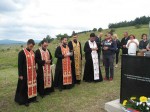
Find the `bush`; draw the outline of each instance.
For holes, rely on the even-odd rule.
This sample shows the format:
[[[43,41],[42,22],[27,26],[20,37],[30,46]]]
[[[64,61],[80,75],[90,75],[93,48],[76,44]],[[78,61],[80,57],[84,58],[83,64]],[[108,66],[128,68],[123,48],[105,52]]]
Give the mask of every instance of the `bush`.
[[[10,48],[7,48],[7,51],[10,51]]]
[[[19,46],[22,48],[23,48],[23,45]]]
[[[136,30],[137,29],[141,28],[141,25],[137,24],[138,25],[135,25]]]
[[[1,48],[1,52],[4,52],[6,50],[2,49]]]
[[[20,51],[18,50],[20,49],[15,49],[16,52]]]

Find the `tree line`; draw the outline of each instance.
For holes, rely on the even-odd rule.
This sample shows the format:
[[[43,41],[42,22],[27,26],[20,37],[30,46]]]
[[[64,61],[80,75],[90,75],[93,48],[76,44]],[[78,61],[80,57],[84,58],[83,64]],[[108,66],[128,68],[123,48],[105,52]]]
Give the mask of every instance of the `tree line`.
[[[124,21],[116,23],[110,23],[108,26],[108,28],[114,28],[125,27],[132,26],[141,25],[148,24],[150,21],[150,17],[142,16],[143,17],[138,17],[133,20],[129,21]]]

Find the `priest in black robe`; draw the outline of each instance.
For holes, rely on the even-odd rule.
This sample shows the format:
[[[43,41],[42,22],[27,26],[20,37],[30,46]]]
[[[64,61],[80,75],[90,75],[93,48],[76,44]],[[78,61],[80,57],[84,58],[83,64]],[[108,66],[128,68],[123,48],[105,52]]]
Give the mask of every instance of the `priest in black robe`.
[[[15,100],[14,98],[15,102],[16,102],[21,105],[29,106],[29,103],[32,102],[37,102],[36,97],[36,88],[34,89],[35,93],[34,92],[34,97],[30,98],[29,99],[28,92],[28,86],[27,81],[28,83],[27,72],[27,64],[26,55],[24,51],[31,53],[29,52],[32,52],[33,54],[31,55],[34,55],[34,53],[32,50],[35,44],[34,41],[35,40],[29,39],[27,43],[27,48],[24,48],[24,50],[21,50],[18,55],[18,82],[15,96]],[[32,63],[36,62],[34,61],[36,60],[32,60]],[[35,86],[36,84],[36,79],[35,81]],[[36,68],[35,71],[36,73]]]
[[[78,40],[78,36],[75,32],[75,34],[73,34],[73,40],[68,43],[68,45],[70,49],[71,52],[73,52],[73,56],[71,58],[72,62],[71,67],[72,65],[72,69],[73,79],[75,84],[80,84],[82,76],[82,49],[81,44]]]
[[[37,90],[39,94],[42,98],[46,95],[48,95],[52,92],[54,92],[54,91],[53,75],[52,74],[50,65],[52,65],[52,57],[51,52],[47,49],[48,45],[47,39],[46,41],[45,39],[41,41],[41,46],[38,50],[37,49],[35,54],[36,58],[36,62],[38,66],[37,71]],[[42,53],[44,53],[44,55],[42,58]],[[48,74],[48,69],[49,69],[50,70]],[[47,53],[47,58],[45,57],[46,55]],[[45,58],[45,59],[43,58],[44,56]],[[48,67],[47,69],[47,65]],[[45,68],[45,72],[44,71]],[[43,74],[45,73],[45,75]]]
[[[64,77],[63,72],[64,74],[63,67],[63,59],[68,58],[70,58],[72,56],[72,52],[71,54],[70,50],[66,51],[69,53],[64,54],[62,53],[62,49],[69,49],[69,48],[67,44],[67,39],[66,37],[62,37],[61,40],[61,45],[57,47],[55,52],[55,56],[57,59],[56,67],[55,71],[54,86],[60,90],[58,91],[62,91],[64,89],[69,89],[73,87],[74,85],[72,74],[72,73],[69,75],[71,79],[68,80],[70,80],[69,84],[64,84]],[[69,67],[71,70],[71,64],[70,62],[70,67]],[[67,73],[66,75],[68,75]],[[70,60],[71,62],[71,59]]]
[[[83,80],[86,82],[99,82],[103,80],[100,67],[99,64],[98,51],[98,47],[95,41],[95,34],[93,33],[90,34],[90,39],[86,42],[84,47],[85,57],[86,63],[85,61],[84,75]]]

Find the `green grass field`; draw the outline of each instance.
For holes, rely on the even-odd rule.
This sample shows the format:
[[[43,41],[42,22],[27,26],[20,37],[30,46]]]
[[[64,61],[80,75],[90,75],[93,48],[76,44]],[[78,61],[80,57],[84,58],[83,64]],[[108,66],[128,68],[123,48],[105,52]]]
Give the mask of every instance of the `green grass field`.
[[[4,45],[0,45],[0,112],[105,112],[104,109],[104,104],[109,101],[114,100],[119,98],[120,94],[120,78],[121,72],[120,68],[120,64],[119,62],[119,66],[115,71],[115,77],[113,81],[113,82],[104,81],[99,83],[88,83],[82,82],[80,85],[76,85],[73,89],[69,90],[65,90],[61,92],[57,90],[55,90],[55,92],[48,96],[42,99],[38,96],[39,103],[32,103],[28,108],[24,106],[20,106],[14,102],[14,96],[16,88],[18,75],[17,68],[17,59],[19,50],[22,49],[19,45],[10,45],[8,46]],[[148,25],[145,25],[138,29],[134,27],[129,27],[119,28],[115,29],[116,32],[121,39],[123,32],[128,31],[130,35],[131,33],[136,35],[135,36],[139,39],[140,39],[142,33],[148,33]],[[90,32],[85,34],[80,34],[79,36],[79,40],[80,40],[82,44],[82,49],[84,45],[84,44],[89,37]],[[49,48],[54,58],[54,51],[58,44],[58,40],[54,40],[51,44],[50,42]],[[103,76],[105,75],[104,71],[104,67],[101,68]],[[109,30],[103,30],[104,33],[108,31]],[[37,49],[38,48],[36,44],[35,49]],[[54,59],[54,63],[56,63],[56,59]],[[98,31],[94,33],[98,34]],[[84,65],[84,59],[83,61],[83,67]]]

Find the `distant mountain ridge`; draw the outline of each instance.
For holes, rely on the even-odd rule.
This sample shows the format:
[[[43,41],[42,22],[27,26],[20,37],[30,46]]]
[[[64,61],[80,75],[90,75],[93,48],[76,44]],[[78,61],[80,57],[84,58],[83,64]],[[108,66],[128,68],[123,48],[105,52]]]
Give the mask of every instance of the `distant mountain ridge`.
[[[12,40],[6,39],[2,39],[4,40],[0,40],[0,44],[25,44],[27,42],[22,41]],[[35,43],[39,43],[41,41],[39,40],[35,40]]]

